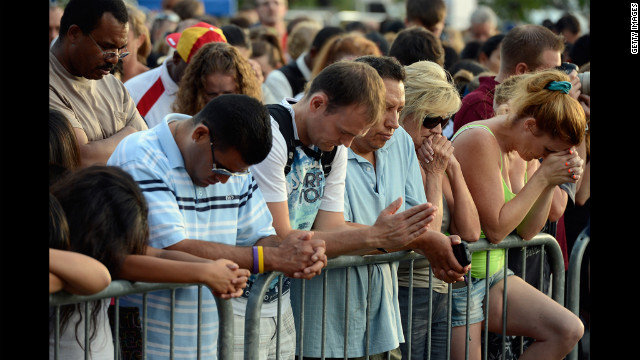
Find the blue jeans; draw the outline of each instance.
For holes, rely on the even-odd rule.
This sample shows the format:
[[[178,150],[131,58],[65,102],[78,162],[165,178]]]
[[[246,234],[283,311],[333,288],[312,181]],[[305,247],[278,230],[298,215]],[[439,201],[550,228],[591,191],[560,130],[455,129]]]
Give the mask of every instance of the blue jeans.
[[[428,336],[431,336],[431,359],[437,360],[442,359],[446,359],[447,335],[447,294],[442,294],[434,291],[430,293],[433,295],[432,306],[432,321],[430,330],[428,327],[428,318],[429,288],[413,288],[412,330],[411,345],[411,356],[408,355],[407,342],[409,338],[407,333],[408,323],[409,287],[398,286],[398,296],[400,307],[401,318],[405,342],[400,344],[403,359],[419,360],[426,359],[428,354],[427,349],[427,342]]]

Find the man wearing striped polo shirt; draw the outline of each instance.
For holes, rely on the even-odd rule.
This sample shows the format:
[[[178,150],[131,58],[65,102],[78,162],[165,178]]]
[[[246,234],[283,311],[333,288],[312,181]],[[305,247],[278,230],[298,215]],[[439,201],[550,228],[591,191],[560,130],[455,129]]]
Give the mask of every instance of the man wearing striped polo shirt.
[[[107,165],[118,165],[131,174],[138,183],[149,205],[150,246],[183,251],[210,259],[227,258],[254,272],[282,271],[288,277],[309,279],[318,274],[326,264],[324,241],[312,238],[312,233],[305,232],[282,239],[277,236],[272,225],[272,218],[261,192],[248,167],[265,159],[271,148],[271,126],[266,108],[257,100],[245,95],[222,95],[215,98],[193,117],[181,114],[170,114],[156,127],[127,137],[115,150]],[[195,358],[197,351],[198,287],[176,289],[174,320],[174,357],[179,358]],[[171,291],[157,291],[148,295],[147,359],[166,359],[170,357]],[[214,298],[210,291],[203,291],[201,345],[202,359],[216,359],[218,319]],[[277,300],[263,304],[261,316],[277,317]],[[121,298],[121,306],[142,306],[141,294]],[[247,301],[246,297],[232,300],[235,315],[243,316]],[[283,287],[283,313],[291,313],[288,288]],[[275,345],[260,343],[261,351]]]

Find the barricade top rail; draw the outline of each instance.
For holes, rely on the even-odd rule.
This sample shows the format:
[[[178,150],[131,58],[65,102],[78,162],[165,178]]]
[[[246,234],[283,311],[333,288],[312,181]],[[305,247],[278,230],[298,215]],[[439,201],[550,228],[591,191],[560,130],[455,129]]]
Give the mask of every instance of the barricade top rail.
[[[107,298],[158,290],[167,290],[202,284],[133,282],[122,280],[114,280],[108,287],[96,294],[86,296],[76,295],[62,291],[49,295],[49,302],[50,306],[64,305]],[[561,254],[561,250],[554,237],[545,233],[540,233],[530,240],[526,241],[517,235],[510,235],[498,244],[493,244],[484,239],[480,239],[476,242],[468,243],[468,247],[470,252],[529,246],[537,246],[541,245],[550,246],[552,250]],[[373,264],[412,259],[422,258],[423,256],[412,251],[401,251],[393,253],[361,256],[357,255],[344,255],[329,259],[326,268],[330,269]],[[280,275],[280,272],[272,272],[276,275]]]

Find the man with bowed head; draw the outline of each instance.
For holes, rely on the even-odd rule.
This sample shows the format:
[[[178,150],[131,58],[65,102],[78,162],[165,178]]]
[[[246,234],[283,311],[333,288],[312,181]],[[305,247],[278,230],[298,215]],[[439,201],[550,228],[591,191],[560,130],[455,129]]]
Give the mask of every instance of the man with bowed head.
[[[287,148],[284,137],[276,120],[272,119],[273,145],[266,159],[251,168],[264,195],[273,218],[276,231],[282,237],[312,229],[316,236],[325,240],[327,256],[372,254],[376,249],[421,248],[426,253],[437,254],[426,239],[427,226],[433,219],[435,208],[425,201],[404,199],[404,192],[380,200],[374,215],[361,224],[345,222],[345,179],[347,175],[348,149],[356,137],[362,136],[379,125],[386,111],[385,84],[376,70],[367,63],[350,61],[338,61],[324,68],[311,82],[301,100],[284,99],[279,105],[286,116],[283,121],[290,122],[294,130],[293,135],[300,144],[295,149],[290,171],[285,174]],[[321,352],[316,345],[321,322],[317,320],[322,307],[316,305],[322,291],[322,281],[306,281],[306,295],[302,298],[302,282],[297,279],[291,280],[292,301],[297,328],[301,320],[298,307],[301,301],[305,302],[305,344],[303,356],[319,357]],[[451,251],[452,263],[444,256],[433,256],[434,274],[451,282],[462,279],[464,269],[455,260]],[[325,174],[323,167],[313,153],[336,150],[329,175]],[[394,337],[387,348],[375,350],[382,354],[394,349],[399,339]],[[363,356],[364,350],[361,344],[349,352],[348,356]],[[330,356],[342,357],[340,349],[332,348]],[[385,325],[398,326],[387,319]],[[389,310],[387,300],[382,308]],[[304,196],[311,193],[319,195],[314,197]],[[392,274],[387,266],[386,277]],[[405,200],[413,206],[404,205]]]
[[[288,277],[309,279],[319,273],[326,264],[324,242],[310,232],[301,232],[285,237],[277,236],[272,225],[272,218],[261,192],[248,168],[264,159],[271,148],[271,126],[266,108],[256,99],[245,95],[228,94],[215,97],[197,115],[170,114],[156,127],[127,137],[118,147],[107,164],[120,166],[136,180],[149,204],[150,246],[183,251],[197,256],[214,260],[223,257],[256,274],[271,271],[281,271]],[[187,327],[174,335],[176,356],[187,357],[195,356],[197,350],[198,296],[197,286],[176,290],[175,298],[178,305],[186,311],[175,314],[177,322]],[[148,316],[156,325],[148,329],[147,354],[152,359],[168,357],[169,332],[171,324],[171,291],[154,292],[154,304],[148,307]],[[205,291],[202,312],[202,354],[205,359],[215,359],[218,321],[216,307],[211,294]],[[243,297],[232,300],[235,315],[244,324],[247,295],[255,278],[253,274]],[[261,315],[273,323],[276,319],[278,302],[276,297],[274,301],[264,302]],[[288,283],[282,289],[282,315],[291,314]],[[132,295],[121,299],[122,306],[142,306],[141,295]],[[276,286],[268,291],[278,293]],[[275,334],[267,334],[275,342]],[[269,343],[260,346],[268,347]]]
[[[122,83],[110,73],[119,60],[128,55],[127,46],[129,28],[127,8],[122,0],[71,0],[65,8],[62,18],[59,36],[51,48],[49,55],[49,99],[50,107],[60,111],[71,122],[75,132],[79,147],[82,166],[105,163],[120,141],[128,135],[140,130],[146,130],[147,126],[137,110],[133,101]]]

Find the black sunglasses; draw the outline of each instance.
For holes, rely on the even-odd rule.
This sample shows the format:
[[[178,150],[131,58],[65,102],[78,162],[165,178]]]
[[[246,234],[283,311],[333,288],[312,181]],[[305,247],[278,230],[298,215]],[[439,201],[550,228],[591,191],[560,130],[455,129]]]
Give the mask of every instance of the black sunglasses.
[[[441,128],[444,128],[448,123],[452,115],[445,117],[440,116],[436,117],[431,117],[427,115],[427,116],[424,117],[422,125],[427,129],[431,129],[435,128],[439,123],[441,126]]]
[[[222,167],[218,167],[216,163],[214,149],[214,145],[212,142],[210,143],[213,162],[213,166],[211,170],[213,172],[217,174],[218,174],[231,177],[234,176],[244,176],[249,174],[250,173],[248,169],[242,172],[233,172],[227,169]]]

